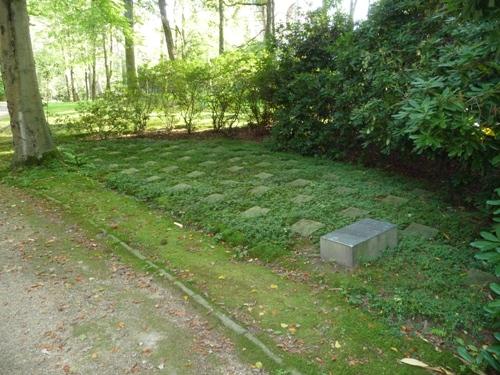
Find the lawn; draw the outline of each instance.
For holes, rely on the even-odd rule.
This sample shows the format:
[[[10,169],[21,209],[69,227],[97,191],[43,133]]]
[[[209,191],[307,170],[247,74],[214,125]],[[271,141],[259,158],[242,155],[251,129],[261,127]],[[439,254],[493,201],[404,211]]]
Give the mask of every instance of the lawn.
[[[487,298],[482,285],[473,285],[467,273],[474,267],[473,252],[468,245],[481,223],[481,214],[451,206],[434,186],[378,170],[285,153],[271,152],[265,144],[221,139],[168,141],[164,140],[130,139],[103,141],[66,141],[62,146],[67,165],[62,170],[59,164],[51,169],[38,168],[6,176],[6,181],[50,194],[72,205],[77,215],[93,218],[146,252],[222,306],[239,320],[255,329],[293,358],[297,367],[315,374],[311,362],[321,370],[357,374],[360,366],[369,373],[411,373],[413,369],[390,364],[405,355],[458,368],[447,352],[455,336],[477,337],[482,334],[483,311],[477,306]],[[412,221],[439,229],[438,235],[432,239],[401,235],[399,247],[386,253],[378,260],[350,272],[318,260],[320,236],[357,220],[347,208],[355,208],[366,211],[362,216],[390,221],[403,231]],[[321,222],[325,226],[306,238],[291,232],[291,226],[302,218]],[[181,235],[169,218],[205,234]],[[251,218],[244,212],[253,207],[260,207],[261,216]],[[9,154],[4,143],[2,150],[4,165]],[[386,202],[386,196],[400,197],[404,200]],[[272,284],[280,287],[278,291],[269,288]],[[132,200],[109,189],[136,199]],[[343,349],[335,348],[337,340]],[[290,334],[288,326],[297,331]]]

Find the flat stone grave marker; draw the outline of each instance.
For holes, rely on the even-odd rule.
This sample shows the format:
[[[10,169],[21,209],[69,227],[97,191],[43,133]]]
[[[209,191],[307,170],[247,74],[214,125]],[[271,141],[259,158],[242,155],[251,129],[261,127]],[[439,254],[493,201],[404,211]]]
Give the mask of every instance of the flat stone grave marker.
[[[289,182],[287,185],[291,187],[304,187],[308,186],[312,184],[312,181],[303,179],[296,179],[296,180]]]
[[[152,176],[151,176],[145,179],[146,182],[151,183],[149,182],[153,182],[163,179],[160,176],[154,175]]]
[[[179,167],[175,165],[173,165],[162,169],[163,172],[169,173],[173,171],[178,169]]]
[[[238,172],[244,169],[243,167],[239,166],[233,166],[229,168],[228,167],[228,171],[233,172],[233,173]]]
[[[255,165],[258,167],[267,167],[271,166],[271,163],[269,162],[267,162],[263,161],[265,162],[261,162]]]
[[[135,168],[127,168],[129,169],[122,170],[121,173],[129,175],[133,174],[138,172],[139,170]]]
[[[144,163],[144,166],[147,167],[151,167],[156,165],[158,163],[155,161],[146,161],[148,162]]]
[[[194,171],[186,175],[187,177],[192,178],[197,178],[202,176],[205,175],[205,172],[198,171]]]
[[[262,208],[258,206],[254,206],[243,212],[242,213],[241,215],[246,218],[255,218],[263,216],[267,214],[270,210],[271,209],[266,208]]]
[[[292,233],[295,233],[300,235],[304,237],[308,237],[316,231],[326,226],[322,223],[315,221],[307,219],[302,219],[292,225],[291,228]]]
[[[417,196],[424,198],[428,197],[432,195],[431,192],[423,189],[417,188],[416,188],[412,190],[411,193]]]
[[[304,204],[311,201],[314,197],[309,195],[305,195],[299,194],[301,195],[298,195],[292,199],[292,202],[296,204]]]
[[[224,200],[225,196],[222,194],[214,193],[216,194],[212,194],[204,198],[204,201],[211,204],[220,202]]]
[[[178,160],[182,161],[186,161],[191,160],[191,157],[189,156],[185,156],[178,159]]]
[[[398,241],[397,234],[397,226],[391,223],[370,219],[364,219],[357,222],[325,235],[320,238],[320,250],[321,258],[325,261],[334,261],[339,264],[349,267],[354,267],[363,262],[373,260],[380,256],[385,249],[397,246]]]
[[[369,211],[361,209],[354,207],[348,207],[340,212],[343,216],[351,218],[356,218],[360,217],[365,216],[369,213]]]
[[[264,172],[262,172],[254,176],[260,179],[267,179],[273,177],[273,174],[268,173]]]
[[[233,163],[240,161],[242,159],[239,157],[234,157],[230,159],[229,158],[228,162]]]
[[[405,235],[408,235],[421,237],[427,239],[431,239],[435,237],[439,232],[438,229],[434,228],[424,225],[412,222],[406,229],[405,229],[401,232]]]
[[[341,186],[336,188],[335,187],[334,191],[339,194],[346,195],[354,194],[356,191],[355,189],[347,187]]]
[[[201,166],[208,167],[208,166],[212,166],[217,164],[217,162],[215,161],[207,160],[209,161],[205,161],[198,164]]]
[[[265,186],[261,185],[263,186],[258,186],[250,190],[250,193],[255,196],[261,196],[268,192],[270,189],[269,187]]]
[[[187,184],[181,183],[178,184],[170,188],[170,191],[175,192],[182,192],[187,191],[193,188],[192,187],[192,186]]]
[[[380,201],[385,204],[395,206],[397,207],[402,205],[408,202],[408,199],[392,195],[389,195],[387,196]]]
[[[238,183],[238,181],[230,180],[222,180],[220,183],[224,185],[237,185]]]
[[[125,160],[129,161],[131,160],[135,160],[139,158],[136,156],[131,156],[124,159]]]

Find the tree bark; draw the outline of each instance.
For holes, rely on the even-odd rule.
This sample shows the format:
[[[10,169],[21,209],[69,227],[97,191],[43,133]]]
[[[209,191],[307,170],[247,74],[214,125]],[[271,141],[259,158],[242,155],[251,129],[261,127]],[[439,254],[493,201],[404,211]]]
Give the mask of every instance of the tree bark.
[[[89,74],[87,68],[85,68],[85,91],[86,97],[85,95],[87,102],[89,99]]]
[[[133,0],[124,0],[125,4],[125,16],[128,22],[128,30],[125,31],[125,50],[126,70],[126,74],[127,86],[130,91],[134,91],[138,88],[135,58],[134,33],[134,21],[133,4]]]
[[[67,92],[67,101],[71,101],[71,93],[69,81],[66,71],[65,70],[64,74],[66,86]]]
[[[168,55],[170,60],[175,60],[174,46],[174,42],[172,33],[169,22],[167,16],[166,8],[166,4],[165,0],[159,0],[158,2],[161,18],[163,28],[167,47]]]
[[[92,58],[91,73],[91,78],[92,82],[91,87],[91,99],[94,100],[96,99],[96,52],[95,43],[93,46]]]
[[[224,4],[224,0],[219,0],[218,6],[219,18],[219,53],[220,55],[224,53]]]
[[[10,122],[13,138],[14,153],[13,166],[39,161],[49,153],[55,151],[55,147],[44,113],[36,74],[29,29],[29,20],[27,11],[26,0],[0,0],[0,56],[2,75],[4,81],[10,117]]]

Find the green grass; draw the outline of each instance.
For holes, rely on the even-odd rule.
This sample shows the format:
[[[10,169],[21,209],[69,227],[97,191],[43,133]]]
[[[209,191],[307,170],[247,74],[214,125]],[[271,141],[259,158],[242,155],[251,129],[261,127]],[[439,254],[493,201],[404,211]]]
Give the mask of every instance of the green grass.
[[[415,188],[434,189],[417,181],[371,169],[283,153],[272,153],[263,145],[247,142],[223,140],[189,141],[120,140],[101,142],[68,142],[61,147],[81,166],[55,169],[34,168],[6,178],[12,183],[48,193],[72,205],[75,215],[84,218],[91,214],[94,219],[172,270],[262,335],[262,340],[281,344],[290,351],[299,350],[300,356],[289,354],[288,360],[307,373],[329,372],[342,373],[414,373],[414,369],[398,365],[396,360],[409,355],[437,365],[459,366],[447,353],[438,351],[417,337],[423,337],[439,346],[440,342],[467,331],[469,335],[480,335],[484,316],[479,307],[487,296],[481,289],[469,287],[466,282],[466,270],[477,265],[468,245],[481,221],[481,215],[449,206],[439,192],[432,192],[424,198],[414,192]],[[341,216],[340,211],[352,205],[370,211],[370,217],[392,221],[401,229],[413,221],[438,228],[441,234],[432,241],[409,237],[402,238],[397,249],[388,252],[379,260],[349,272],[323,265],[310,256],[318,255],[318,236],[355,221]],[[316,220],[327,225],[310,239],[300,239],[290,233],[289,226],[301,218]],[[252,206],[268,207],[271,211],[264,218],[244,219],[240,213]],[[398,208],[384,205],[380,199],[390,194],[408,198],[410,202]],[[315,198],[304,205],[294,205],[290,200],[298,194],[309,194]],[[260,198],[247,193],[257,185],[267,185],[271,190]],[[206,203],[203,198],[212,193],[225,194],[225,201],[214,204]],[[172,224],[170,217],[183,224],[203,230],[204,234],[181,230]],[[184,193],[171,192],[170,188],[179,183],[188,183],[194,188]],[[299,178],[311,181],[308,187],[293,187],[286,184]],[[281,323],[301,325],[294,336],[282,328]],[[256,257],[278,259],[266,266],[251,258]],[[196,170],[206,172],[201,178],[187,178],[186,174]],[[254,176],[263,171],[274,175],[262,182]],[[226,169],[232,165],[244,166],[243,170],[235,174]],[[140,171],[132,175],[124,175],[121,170],[133,167]],[[144,179],[156,175],[163,179],[148,184]],[[134,200],[108,190],[105,186],[140,200]],[[212,159],[217,164],[203,167],[199,163]],[[177,170],[165,173],[162,168],[177,165]],[[268,167],[257,166],[262,162],[269,162]],[[335,341],[339,341],[341,348],[335,348]],[[242,159],[230,163],[235,156]],[[148,160],[156,163],[146,167]],[[190,160],[180,161],[186,155]]]

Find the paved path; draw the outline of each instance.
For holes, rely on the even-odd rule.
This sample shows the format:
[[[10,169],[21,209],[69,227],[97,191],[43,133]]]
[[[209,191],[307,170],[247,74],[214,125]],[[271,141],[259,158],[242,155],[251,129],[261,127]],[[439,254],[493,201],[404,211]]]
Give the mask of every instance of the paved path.
[[[154,279],[149,275],[135,271],[118,260],[99,238],[93,238],[46,203],[0,184],[0,375],[51,374],[250,374],[261,372],[239,361],[231,341],[215,329],[215,324],[194,310],[188,302],[168,285]]]

